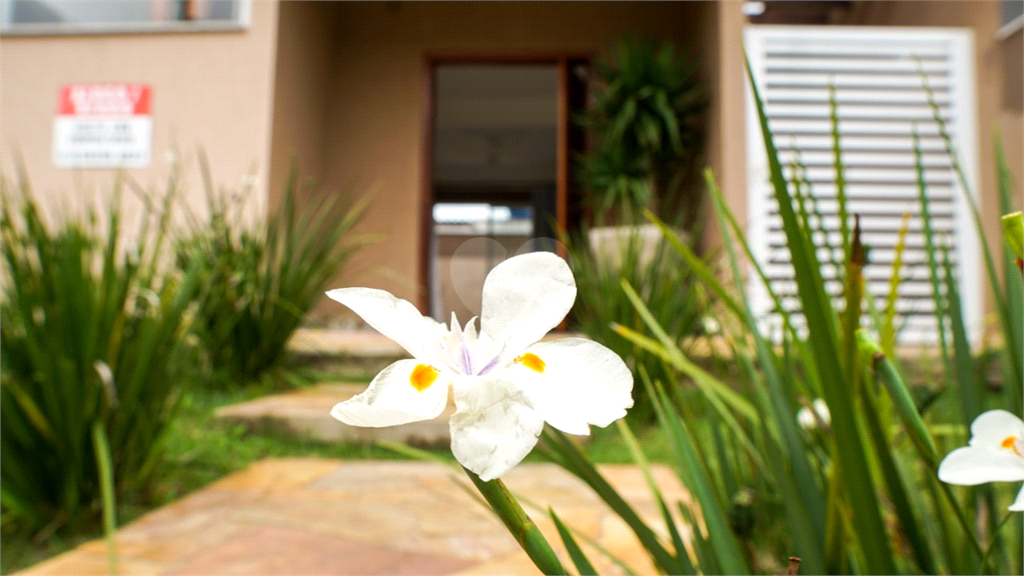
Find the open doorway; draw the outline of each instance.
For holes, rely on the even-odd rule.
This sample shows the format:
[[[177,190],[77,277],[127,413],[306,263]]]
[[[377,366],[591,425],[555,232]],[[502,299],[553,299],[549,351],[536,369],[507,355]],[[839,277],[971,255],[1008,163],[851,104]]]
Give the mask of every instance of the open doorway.
[[[556,237],[555,223],[564,223],[565,183],[560,183],[560,170],[566,170],[565,127],[559,124],[567,120],[559,102],[565,97],[561,75],[566,67],[555,59],[549,63],[436,63],[432,67],[433,100],[428,269],[431,315],[444,322],[454,310],[462,322],[480,313],[480,294],[485,275],[502,260],[518,252],[554,248],[554,243],[543,240]]]

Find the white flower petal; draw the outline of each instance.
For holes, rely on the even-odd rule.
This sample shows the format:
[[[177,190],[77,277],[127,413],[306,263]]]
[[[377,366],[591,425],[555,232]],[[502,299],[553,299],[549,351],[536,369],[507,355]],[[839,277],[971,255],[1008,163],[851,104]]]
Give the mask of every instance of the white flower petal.
[[[366,391],[333,407],[331,416],[351,426],[374,427],[391,426],[435,418],[443,411],[447,403],[449,386],[452,375],[448,372],[441,372],[416,360],[400,360],[388,366],[373,379]]]
[[[485,482],[503,475],[521,461],[534,447],[543,428],[543,418],[533,409],[525,395],[511,382],[501,377],[470,377],[457,382],[453,389],[457,410],[450,420],[451,446],[454,455],[461,464],[478,475]]]
[[[471,347],[476,344],[478,336],[475,324],[478,317],[474,316],[467,323],[463,330],[463,340]]]
[[[979,415],[971,425],[971,439],[969,443],[972,446],[984,446],[999,447],[1002,441],[1008,437],[1014,437],[1021,438],[1024,434],[1024,420],[1005,410],[990,410]]]
[[[381,334],[396,342],[414,357],[430,362],[434,361],[436,347],[435,343],[439,330],[444,327],[432,319],[423,316],[414,305],[407,301],[397,298],[388,292],[381,290],[366,288],[343,288],[331,290],[326,293],[328,297],[348,307]]]
[[[825,424],[830,424],[830,412],[827,403],[822,399],[818,398],[813,401],[812,405],[815,411]]]
[[[558,429],[571,434],[587,435],[591,424],[603,427],[624,416],[633,403],[631,392],[634,384],[632,374],[620,357],[604,346],[593,341],[576,338],[566,338],[553,341],[539,342],[530,346],[501,374],[516,383],[546,422]]]
[[[968,446],[953,451],[943,460],[938,469],[938,475],[941,481],[955,484],[972,485],[995,481],[1017,481],[1024,480],[1024,459],[1019,452],[1020,439],[1024,436],[1024,421],[1013,414],[1004,410],[992,410],[983,413],[976,418],[970,427],[972,435]]]
[[[796,414],[796,420],[801,427],[806,430],[811,430],[817,428],[817,421],[814,415],[808,407],[801,407]]]
[[[527,346],[539,340],[549,331],[560,323],[573,305],[576,295],[576,285],[570,269],[563,259],[554,254],[546,252],[535,252],[514,257],[499,264],[486,277],[483,288],[481,318],[481,331],[497,343],[503,343],[510,358]]]
[[[986,446],[969,446],[956,449],[945,457],[938,468],[938,476],[941,481],[959,485],[973,485],[996,481],[1017,481],[1024,480],[1024,459],[1007,449],[1001,448],[990,448]]]
[[[1013,511],[1024,511],[1024,487],[1019,492],[1015,500],[1008,508],[1008,510]]]

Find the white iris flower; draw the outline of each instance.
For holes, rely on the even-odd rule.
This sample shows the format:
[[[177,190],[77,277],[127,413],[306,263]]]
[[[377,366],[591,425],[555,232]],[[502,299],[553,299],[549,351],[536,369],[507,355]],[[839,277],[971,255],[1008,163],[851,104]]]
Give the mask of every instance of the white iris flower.
[[[575,301],[576,283],[565,261],[552,253],[536,252],[515,257],[498,264],[484,281],[479,333],[474,318],[461,328],[453,313],[450,328],[420,314],[412,304],[385,291],[366,288],[347,288],[328,291],[326,295],[352,309],[368,324],[403,347],[414,359],[396,361],[375,377],[365,392],[335,406],[330,414],[348,425],[371,427],[396,425],[435,418],[445,409],[451,388],[456,410],[450,421],[452,451],[458,461],[485,481],[499,477],[519,463],[534,447],[545,423],[565,432],[578,435],[589,434],[589,425],[606,426],[624,415],[632,405],[633,376],[622,360],[608,348],[590,340],[569,338],[539,343],[540,339],[563,320]]]
[[[1005,410],[992,410],[980,414],[971,425],[971,438],[967,447],[958,448],[945,457],[938,468],[938,477],[943,482],[960,485],[974,485],[995,481],[1014,482],[1024,480],[1024,420]],[[1008,510],[1024,511],[1024,488]]]

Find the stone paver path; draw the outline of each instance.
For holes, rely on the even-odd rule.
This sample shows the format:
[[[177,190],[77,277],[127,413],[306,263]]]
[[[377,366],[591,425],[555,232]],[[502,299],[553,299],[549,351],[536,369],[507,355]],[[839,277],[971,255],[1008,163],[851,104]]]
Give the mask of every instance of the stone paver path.
[[[538,574],[535,568],[495,516],[455,483],[465,476],[441,464],[422,462],[343,461],[318,459],[267,459],[229,476],[185,498],[150,513],[121,529],[117,534],[121,574],[339,574]],[[566,523],[586,534],[641,574],[654,571],[632,533],[584,484],[552,464],[525,464],[516,468],[503,479],[513,492],[541,507],[552,506]],[[21,574],[107,574],[106,542],[99,539],[27,569]],[[658,512],[640,472],[631,466],[608,465],[600,468],[640,514],[659,527]],[[670,502],[688,498],[671,471],[656,466],[653,474]],[[551,520],[545,514],[526,508],[569,566]],[[582,544],[600,573],[622,573],[621,569],[588,545]]]

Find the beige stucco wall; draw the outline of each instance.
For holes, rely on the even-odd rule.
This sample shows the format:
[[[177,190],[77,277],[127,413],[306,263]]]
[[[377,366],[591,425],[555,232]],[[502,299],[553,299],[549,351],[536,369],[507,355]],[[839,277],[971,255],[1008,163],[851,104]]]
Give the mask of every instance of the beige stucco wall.
[[[272,134],[273,142],[270,167],[270,195],[276,202],[287,182],[288,173],[293,166],[304,176],[319,179],[326,175],[327,145],[327,121],[332,80],[329,72],[333,62],[332,45],[334,34],[335,7],[330,2],[283,2],[279,6]]]
[[[273,141],[275,163],[272,180],[282,178],[288,150],[298,149],[300,158],[312,168],[322,166],[321,178],[328,189],[343,190],[356,181],[355,191],[376,190],[376,199],[362,229],[384,234],[386,239],[363,253],[354,264],[355,271],[338,279],[337,285],[363,285],[387,289],[422,306],[425,287],[419,285],[421,206],[426,191],[422,183],[426,104],[426,54],[501,55],[587,53],[601,49],[630,32],[671,38],[700,52],[697,36],[702,22],[696,15],[706,8],[697,3],[604,3],[544,2],[522,3],[344,3],[330,6],[334,17],[320,25],[332,27],[333,42],[326,55],[319,37],[285,40],[285,35],[305,36],[304,21],[326,18],[322,6],[282,6],[281,46],[295,46],[295,53],[319,62],[328,58],[330,87],[320,85],[314,65],[300,72],[302,86],[311,87],[306,93],[279,86]],[[311,128],[303,133],[276,129],[297,113]],[[318,159],[313,151],[319,138],[326,138],[325,156]],[[295,13],[305,10],[318,10],[316,17]],[[285,105],[281,91],[289,91],[292,101]],[[321,105],[324,89],[329,101],[325,112]],[[334,315],[334,307],[321,306],[321,312]],[[325,126],[323,137],[315,126]]]
[[[67,203],[72,210],[85,199],[109,197],[115,171],[103,169],[59,169],[51,163],[51,140],[59,87],[69,83],[117,82],[143,83],[152,86],[153,152],[149,168],[127,170],[128,174],[143,186],[164,186],[170,169],[168,155],[178,149],[186,167],[186,203],[200,209],[206,202],[196,161],[196,149],[203,147],[212,167],[217,185],[238,189],[252,169],[256,169],[255,185],[248,208],[253,218],[264,212],[269,161],[269,142],[278,2],[253,2],[251,25],[246,31],[91,35],[6,36],[0,39],[0,166],[5,175],[13,175],[16,157],[22,158],[37,196],[50,206]],[[125,203],[129,211],[135,206],[129,193]]]
[[[706,63],[706,80],[711,97],[708,121],[707,165],[712,171],[729,207],[741,223],[746,221],[747,207],[746,178],[747,174],[745,98],[746,82],[743,52],[743,29],[747,18],[741,11],[741,2],[725,1],[705,3],[700,36]],[[721,246],[722,237],[708,204],[704,207],[708,215],[704,237],[704,246],[712,249]]]

